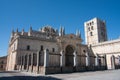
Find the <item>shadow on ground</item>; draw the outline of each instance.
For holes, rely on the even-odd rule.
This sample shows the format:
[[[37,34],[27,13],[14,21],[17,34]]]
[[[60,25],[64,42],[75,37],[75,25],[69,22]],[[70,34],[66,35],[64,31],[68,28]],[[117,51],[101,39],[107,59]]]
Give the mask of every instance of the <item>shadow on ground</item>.
[[[57,78],[51,77],[39,76],[34,77],[36,76],[11,76],[9,77],[0,77],[0,80],[62,80]]]
[[[17,73],[19,72],[11,71],[0,71],[0,73]]]

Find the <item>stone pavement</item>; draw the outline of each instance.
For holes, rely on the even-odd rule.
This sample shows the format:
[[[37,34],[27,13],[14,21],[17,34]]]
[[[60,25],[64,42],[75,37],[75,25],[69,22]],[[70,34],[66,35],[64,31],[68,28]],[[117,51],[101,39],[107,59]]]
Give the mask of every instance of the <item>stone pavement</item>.
[[[16,72],[18,71],[11,72],[13,71],[9,72],[0,72],[0,80],[120,80],[120,69],[116,70],[110,70],[102,71],[88,72],[83,72],[73,73],[59,74],[54,74],[43,76],[45,75],[36,74],[25,72]]]
[[[102,71],[90,72],[76,73],[65,74],[61,74],[51,75],[52,77],[56,77],[61,79],[64,80],[120,80],[120,70],[109,70],[107,71]]]

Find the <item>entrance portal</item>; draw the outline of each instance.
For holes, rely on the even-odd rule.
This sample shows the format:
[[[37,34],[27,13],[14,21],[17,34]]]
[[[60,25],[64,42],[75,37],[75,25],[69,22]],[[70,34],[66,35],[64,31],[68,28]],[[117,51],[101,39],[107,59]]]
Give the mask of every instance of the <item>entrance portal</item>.
[[[66,47],[65,60],[65,65],[68,66],[73,66],[74,62],[73,60],[74,54],[73,56],[74,51],[73,46],[69,45]]]

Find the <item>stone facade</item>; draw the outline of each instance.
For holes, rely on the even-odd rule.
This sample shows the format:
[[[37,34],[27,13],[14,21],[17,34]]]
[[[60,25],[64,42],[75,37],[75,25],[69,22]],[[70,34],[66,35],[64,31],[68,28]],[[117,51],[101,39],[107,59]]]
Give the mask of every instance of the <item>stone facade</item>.
[[[60,31],[55,30],[51,27],[49,26],[45,26],[38,31],[32,30],[32,28],[27,32],[26,33],[23,29],[20,33],[17,29],[16,32],[12,31],[11,37],[9,45],[8,56],[7,61],[7,65],[6,69],[9,70],[21,70],[26,71],[43,74],[56,73],[68,72],[81,71],[86,71],[86,68],[88,68],[88,66],[91,66],[94,61],[94,54],[93,56],[92,54],[90,58],[93,58],[93,60],[91,59],[91,64],[88,60],[86,55],[87,53],[89,57],[90,56],[89,52],[88,54],[88,49],[87,45],[81,44],[82,41],[81,36],[79,31],[76,32],[76,36],[75,34],[65,34],[65,32],[63,28],[60,28]],[[89,62],[87,62],[89,65],[86,65],[86,59]],[[92,71],[92,66],[91,69]]]
[[[7,56],[2,56],[4,57],[0,57],[0,71],[5,71],[6,69],[7,60]]]
[[[105,23],[97,18],[93,18],[95,19],[89,21],[85,23],[85,36],[87,44],[82,44],[82,40],[81,36],[80,31],[77,31],[76,34],[65,34],[65,32],[64,28],[61,27],[59,31],[54,29],[50,26],[46,26],[42,28],[38,31],[33,30],[31,26],[29,32],[25,32],[23,29],[20,33],[17,28],[17,30],[12,32],[9,44],[8,54],[7,61],[7,65],[6,70],[17,70],[31,72],[41,74],[60,73],[80,71],[102,70],[108,69],[112,69],[108,67],[110,66],[109,65],[114,69],[119,67],[119,65],[115,65],[120,62],[117,60],[119,55],[113,55],[119,53],[116,41],[106,42],[103,41],[107,41],[107,35]],[[114,51],[104,50],[104,49],[109,47],[112,45],[116,46],[116,50]],[[110,65],[110,63],[109,56],[107,56],[112,54],[112,56],[110,59],[112,60]],[[118,43],[120,43],[119,41],[118,39]],[[114,47],[111,49],[112,50]]]

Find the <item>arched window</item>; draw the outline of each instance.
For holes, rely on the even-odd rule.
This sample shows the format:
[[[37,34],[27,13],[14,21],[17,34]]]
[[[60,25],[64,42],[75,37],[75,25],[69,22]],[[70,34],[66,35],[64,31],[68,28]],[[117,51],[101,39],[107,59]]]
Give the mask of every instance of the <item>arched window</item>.
[[[90,31],[90,27],[88,27],[88,31]]]
[[[90,27],[92,23],[90,21]]]
[[[90,32],[90,36],[93,36],[93,32]]]
[[[92,25],[91,28],[92,31],[94,29]]]
[[[94,25],[94,22],[92,20],[92,25]]]

